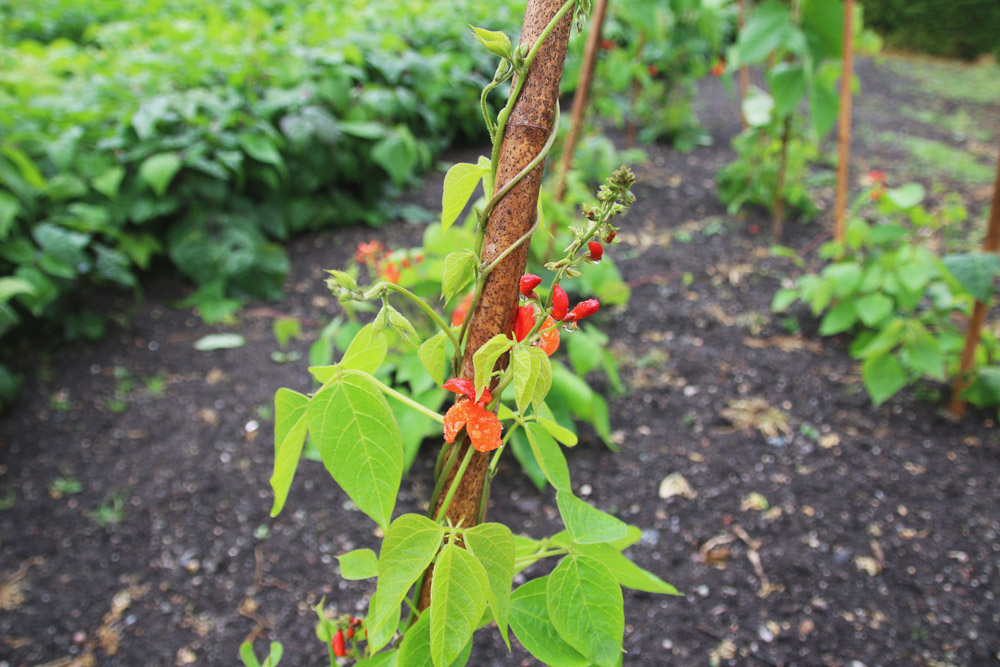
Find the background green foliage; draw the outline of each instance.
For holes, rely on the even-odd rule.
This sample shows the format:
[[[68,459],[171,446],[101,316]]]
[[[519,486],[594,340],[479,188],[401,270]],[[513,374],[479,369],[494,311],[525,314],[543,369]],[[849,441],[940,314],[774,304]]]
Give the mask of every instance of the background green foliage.
[[[454,14],[511,23],[513,1],[485,4],[468,0],[444,5],[430,1],[330,2],[299,0],[129,3],[116,1],[46,0],[8,5],[2,15],[6,28],[0,47],[0,274],[18,278],[17,291],[0,293],[0,336],[25,318],[58,322],[67,333],[98,333],[101,327],[66,316],[78,293],[96,284],[138,289],[138,274],[164,259],[201,288],[195,300],[209,319],[228,313],[236,304],[225,296],[278,298],[288,262],[276,242],[302,230],[362,222],[374,224],[386,218],[389,196],[431,165],[433,155],[453,140],[480,137],[477,89],[487,81],[493,66]]]
[[[883,35],[889,47],[911,49],[931,54],[972,59],[983,54],[1000,55],[1000,42],[996,39],[1000,31],[1000,4],[992,0],[861,0],[870,26]]]

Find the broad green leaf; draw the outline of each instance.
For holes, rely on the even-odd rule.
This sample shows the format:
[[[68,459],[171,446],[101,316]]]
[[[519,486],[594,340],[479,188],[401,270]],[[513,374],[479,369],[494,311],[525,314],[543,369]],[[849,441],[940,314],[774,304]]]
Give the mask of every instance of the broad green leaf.
[[[862,268],[856,262],[842,262],[827,266],[821,272],[821,276],[829,281],[832,288],[832,292],[835,297],[844,297],[854,292],[860,283],[863,276]]]
[[[457,163],[450,168],[445,176],[442,199],[441,232],[445,232],[461,214],[483,176],[484,171],[480,166],[467,163]]]
[[[176,174],[181,169],[182,161],[176,154],[168,152],[153,155],[145,159],[139,167],[139,175],[153,190],[158,196],[162,197]]]
[[[14,296],[21,294],[34,294],[35,290],[34,286],[24,279],[11,276],[0,277],[0,304],[7,302]]]
[[[280,152],[271,138],[260,134],[242,133],[239,137],[240,146],[250,157],[259,162],[274,166],[282,176],[287,177],[288,171]]]
[[[447,337],[445,332],[441,331],[426,340],[421,345],[418,350],[418,356],[424,368],[438,386],[444,383],[445,376],[446,354]]]
[[[885,194],[888,199],[899,208],[904,209],[909,209],[918,204],[924,199],[925,193],[924,187],[920,183],[912,182],[899,187],[887,190]]]
[[[569,555],[562,560],[549,576],[546,588],[546,600],[549,617],[559,636],[585,657],[601,667],[615,667],[621,660],[624,625],[623,595],[620,586],[607,566],[596,559],[581,555]]]
[[[886,353],[867,357],[862,364],[862,378],[866,389],[876,406],[889,399],[907,384],[907,374],[898,358],[891,354]]]
[[[442,295],[446,303],[450,301],[454,295],[463,290],[473,278],[474,274],[476,261],[475,256],[470,250],[450,253],[445,259],[445,265],[442,280]]]
[[[681,595],[677,589],[654,574],[640,567],[634,563],[610,543],[580,545],[576,547],[576,552],[589,556],[598,560],[608,567],[620,585],[631,589],[660,594]]]
[[[532,450],[527,438],[525,430],[514,423],[508,443],[522,470],[529,478],[539,491],[544,491],[548,485],[547,479]]]
[[[488,30],[469,25],[477,40],[491,53],[497,56],[508,60],[512,60],[512,47],[510,39],[504,32]]]
[[[486,569],[469,551],[452,543],[445,546],[436,560],[431,584],[430,621],[430,652],[435,666],[448,666],[461,654],[463,649],[470,640],[485,610],[487,602],[488,580]]]
[[[389,523],[402,477],[403,459],[401,435],[388,403],[368,374],[354,370],[345,370],[329,381],[311,400],[307,410],[308,427],[328,471],[361,511],[368,515],[385,531]]]
[[[303,446],[305,441],[307,428],[306,410],[310,400],[307,396],[286,388],[280,388],[275,395],[275,462],[270,484],[274,492],[274,500],[271,512],[272,517],[277,516],[283,508],[300,459]]]
[[[546,595],[548,575],[525,583],[512,593],[511,600],[511,626],[520,643],[537,659],[547,665],[556,665],[562,667],[586,667],[591,662],[559,636],[549,617]]]
[[[508,628],[510,613],[510,598],[514,569],[514,538],[508,526],[497,523],[484,523],[466,531],[463,536],[466,547],[485,569],[488,578],[487,599],[493,617],[496,621],[501,634],[509,650]]]
[[[415,171],[419,161],[419,156],[415,138],[406,126],[400,125],[373,146],[370,153],[372,160],[386,171],[397,186],[403,186]]]
[[[828,311],[821,321],[819,332],[821,336],[830,336],[838,334],[848,330],[852,328],[856,322],[858,318],[853,302],[846,300],[839,303]]]
[[[516,404],[521,415],[525,415],[529,405],[534,405],[536,412],[540,409],[551,386],[552,380],[552,368],[548,356],[539,347],[519,345],[514,347],[511,360]]]
[[[0,241],[5,240],[9,234],[16,216],[21,209],[21,205],[18,199],[9,193],[0,191]]]
[[[535,423],[528,423],[525,429],[525,433],[535,458],[550,484],[559,492],[566,492],[572,497],[568,465],[564,455],[559,445],[542,425]]]
[[[940,381],[946,380],[945,363],[945,356],[940,343],[936,338],[924,329],[923,331],[917,331],[905,338],[901,349],[901,359],[906,366]]]
[[[802,4],[802,27],[813,58],[817,62],[824,59],[840,59],[842,51],[843,28],[844,20],[844,10],[842,0],[805,0]]]
[[[806,93],[807,81],[805,72],[801,64],[779,63],[769,71],[767,75],[770,91],[774,101],[774,111],[780,117],[784,117],[794,111]]]
[[[839,97],[836,83],[839,71],[839,66],[832,63],[825,63],[816,76],[814,76],[808,91],[811,119],[818,137],[823,137],[831,129],[836,122],[839,106]]]
[[[550,397],[555,398],[557,395],[563,399],[575,415],[582,418],[589,418],[593,402],[594,392],[585,381],[561,363],[557,362],[552,364],[553,377]],[[549,403],[554,406],[554,402],[550,398]]]
[[[118,166],[109,169],[93,179],[91,182],[93,188],[110,199],[117,200],[120,185],[125,175],[125,168]]]
[[[194,343],[194,348],[199,351],[211,351],[240,348],[247,342],[242,335],[229,333],[222,334],[210,334],[203,337]]]
[[[482,396],[483,390],[488,387],[496,364],[500,357],[513,347],[513,340],[504,334],[497,334],[481,346],[473,355],[473,361],[475,377],[475,390],[477,398]]]
[[[561,444],[565,446],[572,447],[576,446],[578,442],[577,434],[569,429],[562,426],[553,420],[539,417],[537,421]]]
[[[893,309],[894,303],[893,299],[879,293],[872,293],[858,299],[854,303],[855,312],[865,325],[871,327],[875,327],[891,313]]]
[[[791,35],[796,29],[787,6],[774,0],[769,0],[756,8],[739,36],[738,43],[740,65],[750,65],[762,62],[774,51],[781,47],[787,48]]]
[[[365,658],[355,663],[354,667],[398,667],[400,650],[393,650],[391,651],[377,654],[368,658]]]
[[[798,290],[791,288],[784,288],[775,293],[771,303],[771,309],[775,312],[783,312],[793,303],[799,298]]]
[[[374,374],[385,360],[388,348],[388,341],[382,332],[374,333],[375,324],[371,323],[366,325],[355,335],[339,363],[339,368],[357,370],[370,374]]]
[[[884,326],[877,334],[861,347],[855,350],[853,344],[851,352],[855,358],[864,359],[873,356],[878,356],[888,352],[896,347],[902,341],[904,333],[904,321],[897,317]]]
[[[261,666],[254,652],[252,642],[246,641],[240,645],[240,655],[245,667],[261,667]]]
[[[967,254],[954,254],[943,257],[943,262],[945,266],[952,275],[973,297],[982,302],[987,303],[995,292],[993,281],[1000,267],[1000,256],[994,253],[971,253]]]
[[[575,542],[581,544],[588,544],[608,542],[625,538],[628,532],[627,525],[619,519],[592,506],[573,495],[571,491],[564,489],[557,489],[556,499],[559,511],[567,530]]]
[[[372,549],[363,548],[350,551],[337,557],[340,565],[341,577],[347,580],[361,580],[378,577],[378,563],[376,555]]]
[[[397,667],[435,667],[430,648],[430,613],[423,613],[412,627],[406,632],[398,650],[398,662],[391,664]],[[462,667],[467,664],[472,650],[472,640],[470,639],[461,653],[452,663],[449,667]],[[355,667],[362,667],[362,663],[358,663]]]
[[[588,327],[569,336],[568,346],[568,354],[573,369],[580,377],[584,377],[591,371],[600,365],[606,349],[597,338],[590,333],[594,330]]]
[[[378,577],[377,589],[370,606],[368,624],[370,647],[373,652],[382,648],[391,637],[399,620],[399,607],[408,591],[432,561],[443,541],[444,529],[426,517],[415,514],[406,514],[399,517],[389,526],[382,544],[378,561]]]

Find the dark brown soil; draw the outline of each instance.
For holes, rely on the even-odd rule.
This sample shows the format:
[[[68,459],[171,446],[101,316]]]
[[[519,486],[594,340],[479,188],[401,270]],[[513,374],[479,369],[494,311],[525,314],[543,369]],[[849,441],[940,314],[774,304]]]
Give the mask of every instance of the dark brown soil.
[[[634,293],[628,308],[603,317],[631,394],[612,401],[612,422],[623,451],[612,454],[585,428],[580,446],[568,452],[577,494],[644,529],[630,556],[686,592],[682,598],[626,592],[625,665],[995,665],[1000,648],[1000,447],[991,414],[973,413],[958,425],[942,417],[945,386],[906,391],[879,408],[872,408],[842,338],[816,342],[816,323],[801,309],[792,321],[768,312],[773,291],[799,268],[769,256],[764,213],[728,218],[714,193],[714,174],[732,155],[727,140],[739,128],[734,102],[712,81],[704,89],[701,116],[717,142],[688,155],[653,146],[615,256]],[[305,364],[272,362],[274,312],[301,317],[311,337],[337,312],[322,283],[322,269],[342,265],[358,242],[377,237],[398,246],[419,240],[420,228],[398,224],[378,230],[349,229],[298,239],[289,246],[294,267],[285,302],[250,305],[235,326],[205,327],[193,313],[172,307],[184,289],[169,280],[151,285],[124,325],[101,342],[22,361],[27,379],[19,402],[0,423],[0,665],[234,665],[243,638],[282,641],[288,665],[326,665],[326,650],[313,636],[313,606],[322,599],[341,613],[364,612],[369,585],[338,580],[335,556],[349,549],[378,544],[370,521],[351,508],[319,463],[303,463],[282,516],[269,519],[272,451],[270,408],[277,387],[310,390]],[[899,106],[925,100],[906,80],[865,60],[860,67],[864,93],[856,110],[855,175],[877,166],[902,183],[912,166],[895,147],[866,141],[881,130],[956,141],[895,113]],[[554,495],[537,491],[515,465],[508,463],[494,482],[490,517],[529,535],[544,536],[558,526]],[[432,451],[429,447],[404,485],[397,511],[421,511],[430,493]],[[519,645],[510,656],[494,632],[484,631],[472,659],[475,665],[533,665]],[[768,408],[790,431],[767,437],[751,424],[740,430],[725,411],[756,406],[757,425]],[[192,343],[209,332],[240,331],[248,344],[230,351],[195,352]],[[790,225],[784,244],[810,249],[829,221]],[[660,498],[660,483],[673,472],[684,476],[697,496]],[[978,213],[990,192],[945,181]],[[979,117],[1000,118],[998,106],[941,102]],[[414,197],[433,205],[442,181],[439,173]],[[308,339],[291,345],[305,355]]]

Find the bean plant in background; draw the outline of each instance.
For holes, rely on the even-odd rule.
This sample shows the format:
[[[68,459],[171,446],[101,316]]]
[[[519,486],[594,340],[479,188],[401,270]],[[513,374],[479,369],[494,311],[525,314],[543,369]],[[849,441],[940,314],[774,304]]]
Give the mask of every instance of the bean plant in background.
[[[776,292],[771,307],[780,312],[800,300],[820,319],[819,332],[822,336],[851,335],[850,354],[860,361],[863,384],[874,404],[881,404],[907,386],[920,382],[945,382],[957,372],[964,341],[964,326],[976,298],[989,304],[995,292],[994,279],[1000,270],[1000,260],[995,253],[968,252],[944,254],[947,234],[967,219],[964,207],[947,204],[932,212],[923,207],[924,189],[915,183],[887,189],[883,172],[869,174],[870,187],[860,195],[849,214],[844,245],[832,241],[822,248],[822,256],[831,261],[821,271],[801,276],[794,285]],[[1000,405],[1000,346],[994,333],[985,329],[966,397],[976,405]]]
[[[473,28],[477,39],[500,60],[493,82],[483,91],[483,114],[494,144],[492,156],[452,167],[446,180],[440,238],[455,232],[453,211],[462,209],[480,181],[487,199],[466,247],[447,253],[439,291],[445,300],[458,298],[461,311],[450,320],[399,282],[385,260],[374,263],[379,282],[363,286],[351,271],[331,271],[330,289],[344,304],[382,303],[373,321],[359,330],[339,363],[309,369],[321,387],[309,396],[281,388],[276,394],[274,515],[283,508],[307,434],[314,440],[329,472],[358,508],[374,520],[385,534],[379,553],[363,548],[340,556],[341,575],[349,579],[377,579],[366,617],[327,618],[320,604],[317,635],[329,645],[331,664],[344,657],[369,665],[462,665],[469,661],[472,632],[493,622],[509,646],[508,627],[534,656],[549,665],[621,665],[624,624],[622,586],[659,593],[676,593],[675,588],[629,561],[621,551],[637,541],[640,531],[574,496],[561,445],[573,446],[577,438],[556,423],[547,400],[556,375],[549,358],[565,337],[578,337],[580,322],[598,313],[600,301],[588,297],[572,306],[566,287],[600,264],[618,229],[612,223],[631,203],[632,173],[619,168],[586,210],[564,252],[545,264],[544,277],[523,272],[532,233],[538,226],[537,193],[541,167],[555,132],[537,133],[538,122],[552,127],[570,20],[583,21],[587,2],[529,1],[522,44],[515,47],[504,33]],[[516,536],[504,524],[484,523],[489,482],[515,433],[523,433],[532,454],[552,487],[566,530],[544,539]],[[392,516],[405,462],[402,437],[390,400],[441,424],[446,443],[438,460],[428,515]],[[392,338],[417,349],[422,373],[457,399],[442,416],[378,379]],[[511,591],[514,574],[545,558],[558,558],[554,570]],[[494,117],[486,104],[489,92],[508,80],[512,83],[507,105]],[[434,324],[437,333],[423,336],[403,312],[416,308]],[[496,245],[511,230],[495,225],[498,219],[526,227]]]
[[[722,51],[724,36],[735,18],[727,0],[630,0],[610,3],[602,41],[602,56],[598,61],[593,84],[593,104],[598,116],[611,120],[617,127],[638,126],[638,140],[645,142],[661,140],[670,141],[679,150],[688,151],[711,140],[700,126],[693,108],[697,81],[705,76]],[[573,74],[580,65],[580,48],[572,50],[567,65],[570,81],[577,80]]]
[[[733,214],[748,203],[763,206],[772,211],[774,218],[773,233],[780,236],[786,205],[810,218],[816,211],[805,182],[809,167],[818,157],[818,143],[834,125],[838,109],[837,83],[841,74],[840,60],[843,35],[843,6],[841,0],[792,0],[791,4],[769,0],[756,7],[727,56],[727,66],[732,72],[744,65],[764,65],[769,92],[753,87],[743,103],[743,114],[749,127],[732,141],[738,157],[717,174],[719,197]],[[859,6],[854,23],[858,52],[872,52],[878,49],[878,38],[864,30]],[[800,108],[804,99],[808,104],[808,115],[802,114]]]

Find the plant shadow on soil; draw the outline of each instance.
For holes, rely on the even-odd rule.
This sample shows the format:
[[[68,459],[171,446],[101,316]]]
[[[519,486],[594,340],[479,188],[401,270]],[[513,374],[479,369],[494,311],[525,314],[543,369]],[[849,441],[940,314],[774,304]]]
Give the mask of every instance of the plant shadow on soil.
[[[938,401],[908,390],[879,408],[871,407],[843,337],[814,344],[816,323],[802,310],[791,321],[769,313],[772,292],[799,269],[767,252],[768,218],[759,211],[731,219],[716,199],[713,174],[732,157],[727,140],[739,128],[734,103],[714,81],[704,86],[699,111],[716,144],[683,156],[661,145],[649,148],[650,162],[638,168],[637,200],[613,251],[634,295],[628,308],[602,316],[631,394],[611,401],[612,423],[623,450],[612,454],[585,428],[579,446],[567,452],[576,493],[644,530],[630,556],[686,593],[675,598],[626,591],[625,665],[960,665],[991,664],[1000,649],[1000,451],[991,415],[973,413],[958,425],[945,420]],[[275,364],[271,324],[276,313],[298,316],[313,337],[337,309],[322,284],[322,269],[343,265],[358,242],[374,237],[398,246],[419,241],[420,228],[398,224],[379,229],[344,229],[297,239],[290,244],[293,272],[281,304],[252,304],[238,316],[244,347],[202,354],[191,346],[205,334],[233,328],[204,326],[191,312],[172,309],[180,288],[174,281],[155,280],[125,326],[100,342],[21,362],[27,379],[18,405],[0,421],[0,657],[1,664],[236,665],[238,644],[247,636],[284,642],[289,665],[326,665],[326,651],[313,634],[313,606],[323,598],[338,613],[363,614],[370,584],[338,580],[335,555],[353,548],[378,546],[373,524],[350,505],[319,464],[303,463],[282,516],[269,519],[273,391],[281,386],[310,391],[304,363]],[[893,113],[925,97],[900,73],[864,60],[859,66],[864,94],[855,112],[854,176],[878,166],[903,183],[908,165],[892,146],[864,140],[883,130],[919,135],[934,127]],[[505,462],[494,482],[489,517],[535,537],[559,529],[553,493],[537,491],[515,465]],[[396,512],[421,511],[430,495],[433,452],[428,448],[404,483]],[[477,634],[474,665],[535,664],[516,643],[510,656],[495,631]],[[822,227],[790,223],[784,243],[798,249],[813,247]],[[693,493],[660,498],[660,482],[674,472],[685,477]],[[964,101],[958,104],[972,117],[1000,117],[997,104]],[[443,179],[436,173],[414,197],[433,208]],[[989,193],[952,182],[974,210],[987,204]],[[758,431],[765,417],[789,428],[771,438]],[[290,346],[305,355],[308,339]],[[833,191],[820,192],[828,208]]]

